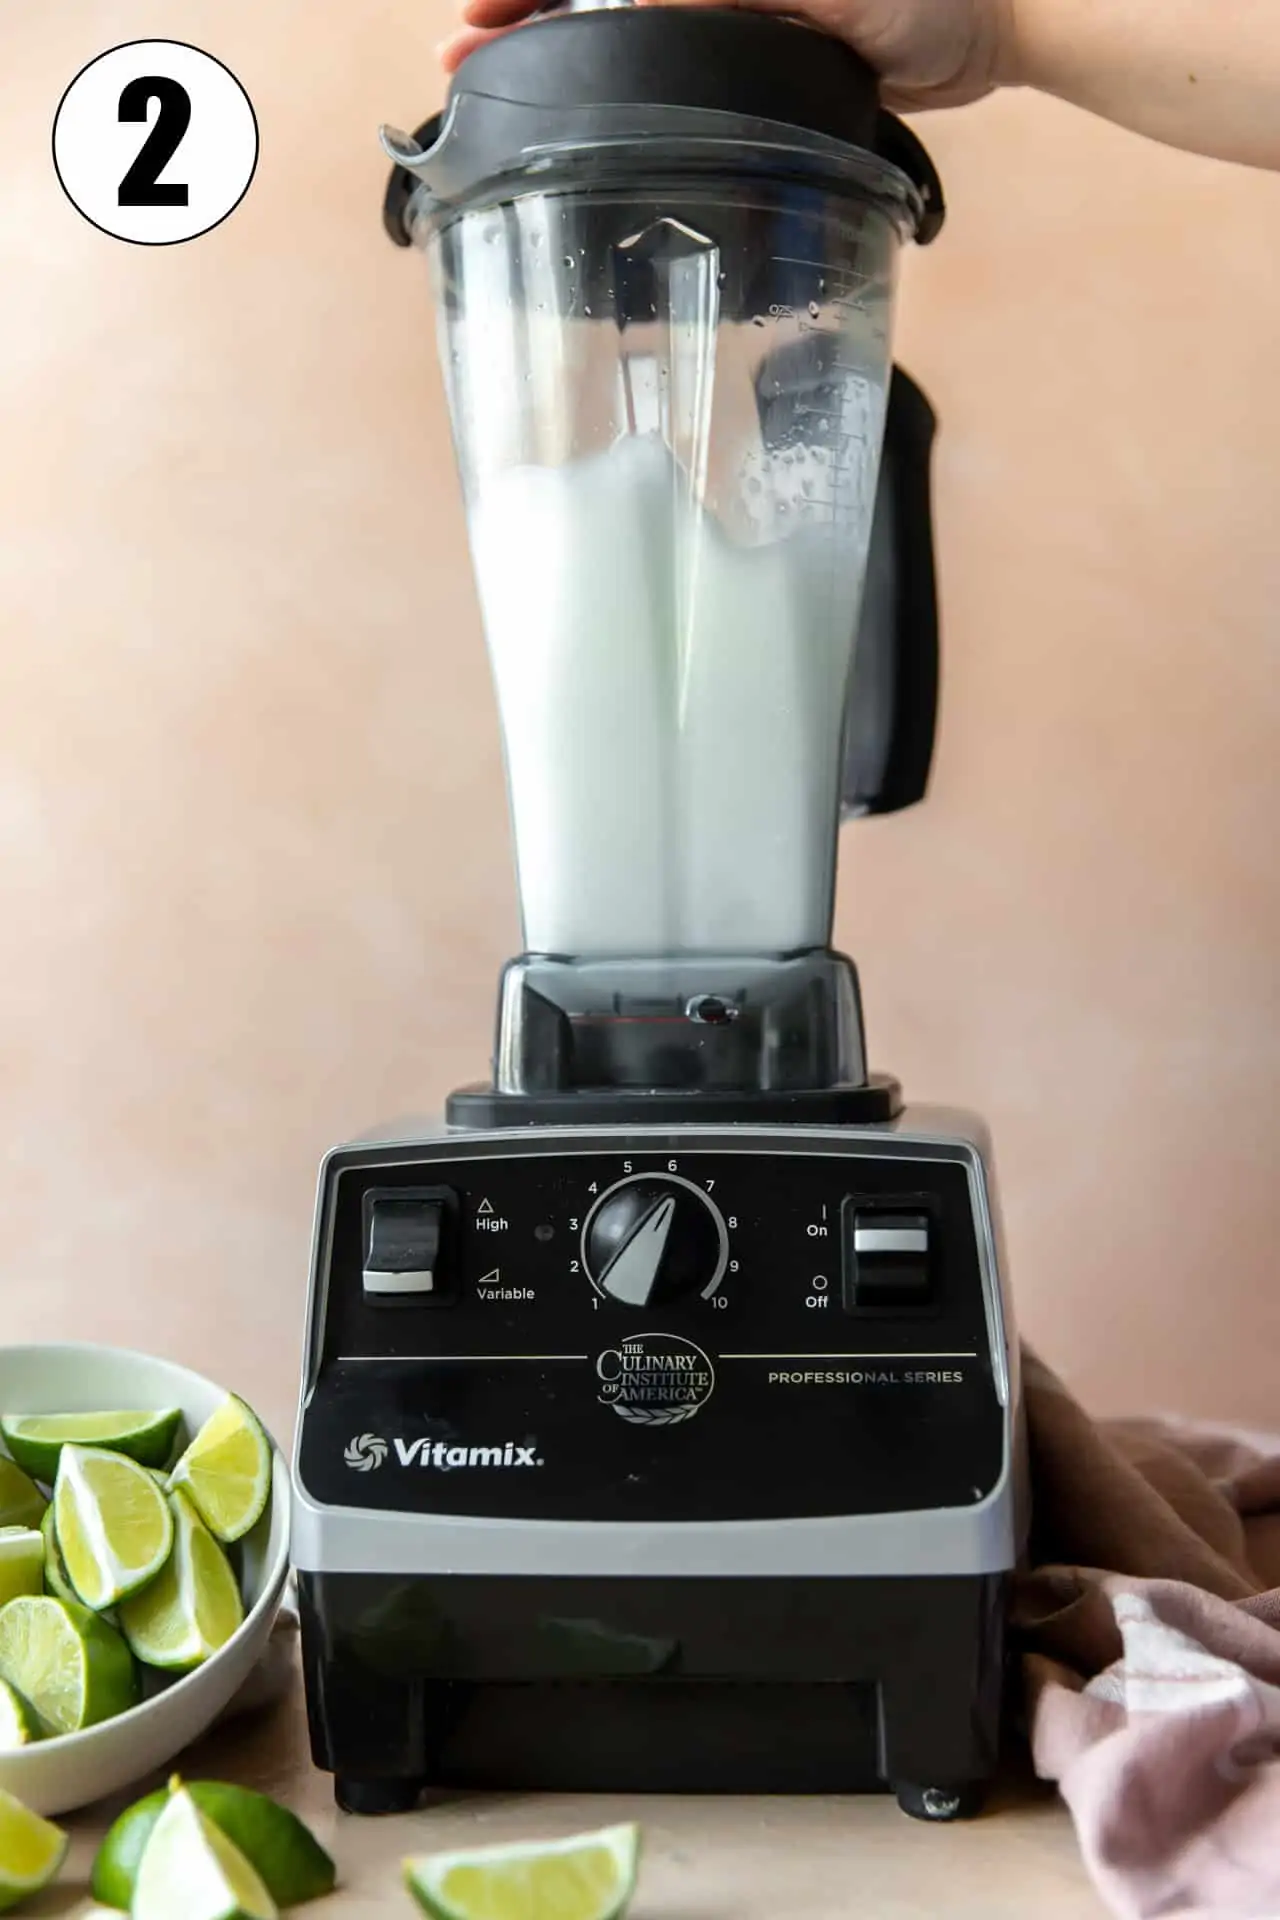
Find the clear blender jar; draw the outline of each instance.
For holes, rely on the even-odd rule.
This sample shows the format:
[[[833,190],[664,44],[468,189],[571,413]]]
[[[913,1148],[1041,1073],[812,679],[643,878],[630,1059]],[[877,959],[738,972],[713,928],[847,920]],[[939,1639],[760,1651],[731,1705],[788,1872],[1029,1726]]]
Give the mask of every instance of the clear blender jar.
[[[525,953],[507,974],[494,1075],[499,1091],[831,1087],[865,1082],[855,981],[829,949],[851,669],[877,494],[897,257],[904,239],[928,235],[942,213],[936,180],[915,141],[876,107],[874,82],[850,52],[805,27],[759,15],[641,8],[550,15],[478,50],[458,72],[445,113],[424,140],[383,134],[401,171],[394,222],[431,261],[444,374],[480,605],[502,718]]]

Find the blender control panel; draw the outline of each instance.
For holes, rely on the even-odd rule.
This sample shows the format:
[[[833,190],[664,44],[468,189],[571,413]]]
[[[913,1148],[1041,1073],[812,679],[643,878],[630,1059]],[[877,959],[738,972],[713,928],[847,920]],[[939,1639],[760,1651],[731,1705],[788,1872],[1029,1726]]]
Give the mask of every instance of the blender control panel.
[[[325,1504],[495,1517],[679,1521],[811,1516],[971,1506],[992,1491],[1004,1466],[1004,1411],[997,1388],[971,1156],[947,1154],[682,1146],[670,1135],[664,1147],[461,1150],[449,1140],[404,1156],[355,1151],[335,1159],[328,1177],[300,1465],[307,1491]]]

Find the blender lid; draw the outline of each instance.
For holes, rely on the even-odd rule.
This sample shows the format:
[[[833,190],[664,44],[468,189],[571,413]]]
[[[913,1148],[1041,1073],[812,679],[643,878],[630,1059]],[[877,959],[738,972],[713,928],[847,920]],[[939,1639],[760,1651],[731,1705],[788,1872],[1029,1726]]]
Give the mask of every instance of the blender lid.
[[[945,218],[941,182],[923,146],[906,125],[880,107],[876,74],[844,43],[790,18],[732,9],[620,5],[547,13],[475,49],[454,75],[445,110],[409,136],[384,127],[382,145],[396,165],[385,196],[384,225],[397,245],[411,245],[415,215],[425,199],[439,211],[521,171],[536,174],[543,188],[555,163],[622,155],[634,176],[637,145],[646,146],[660,165],[664,147],[688,164],[699,150],[706,163],[771,174],[798,166],[817,174],[832,170],[896,201],[900,220],[921,245],[933,239]]]

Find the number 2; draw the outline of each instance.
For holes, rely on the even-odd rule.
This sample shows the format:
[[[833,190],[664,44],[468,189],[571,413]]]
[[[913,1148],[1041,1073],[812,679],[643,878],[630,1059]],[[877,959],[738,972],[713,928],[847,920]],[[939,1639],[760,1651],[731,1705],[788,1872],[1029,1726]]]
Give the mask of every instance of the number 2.
[[[188,130],[191,118],[191,99],[184,86],[168,76],[144,76],[131,81],[121,92],[117,116],[121,123],[146,122],[152,99],[158,102],[159,110],[155,123],[119,186],[117,197],[120,207],[141,207],[188,206],[190,193],[186,184],[160,183],[158,176],[171,161]]]

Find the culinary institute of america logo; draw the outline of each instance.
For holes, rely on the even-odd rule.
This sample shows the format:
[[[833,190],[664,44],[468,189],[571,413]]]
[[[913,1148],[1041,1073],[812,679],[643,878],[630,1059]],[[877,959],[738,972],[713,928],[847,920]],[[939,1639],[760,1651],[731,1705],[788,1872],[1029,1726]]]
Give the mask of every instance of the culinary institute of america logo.
[[[631,1336],[600,1355],[595,1366],[601,1387],[598,1399],[629,1423],[661,1427],[685,1421],[700,1411],[714,1390],[715,1376],[711,1360],[698,1346],[678,1336],[657,1333]]]
[[[387,1456],[388,1444],[380,1437],[367,1432],[352,1439],[345,1449],[344,1455],[345,1463],[350,1469],[364,1473],[380,1468]]]

